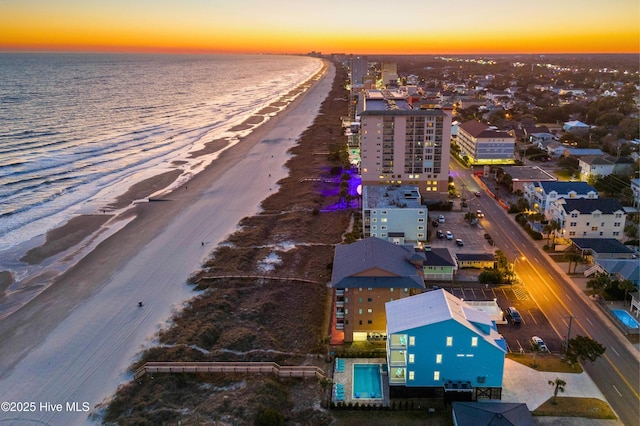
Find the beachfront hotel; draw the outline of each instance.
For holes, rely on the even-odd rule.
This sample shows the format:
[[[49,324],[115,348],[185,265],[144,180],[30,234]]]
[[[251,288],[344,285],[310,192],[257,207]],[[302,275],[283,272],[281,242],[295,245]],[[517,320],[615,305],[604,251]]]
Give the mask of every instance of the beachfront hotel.
[[[401,91],[381,90],[370,90],[362,93],[361,97],[359,117],[360,121],[360,171],[362,178],[362,185],[416,185],[425,203],[447,200],[448,191],[449,159],[451,132],[452,110],[425,103],[419,97],[411,96]]]

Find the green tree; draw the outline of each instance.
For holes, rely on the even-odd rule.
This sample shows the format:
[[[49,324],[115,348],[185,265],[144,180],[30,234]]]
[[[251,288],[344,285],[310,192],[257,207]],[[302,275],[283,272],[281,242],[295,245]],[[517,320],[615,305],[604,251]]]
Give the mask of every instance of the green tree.
[[[558,392],[562,392],[562,394],[565,390],[566,382],[559,378],[554,379],[556,380],[549,380],[548,383],[549,385],[554,387],[554,391],[553,396],[551,403],[554,405],[556,404],[556,400]]]
[[[555,249],[555,241],[556,231],[560,230],[560,224],[556,221],[550,221],[550,222],[546,224],[543,228],[543,232],[547,234],[547,245],[549,245],[549,241],[552,234],[553,234],[553,238],[554,242],[553,243]]]
[[[568,274],[572,273],[571,272],[571,268],[572,264],[575,264],[574,269],[574,274],[578,263],[582,260],[582,256],[581,254],[574,251],[568,251],[564,253],[563,260],[567,261],[569,263],[568,270]]]
[[[574,338],[569,340],[568,347],[566,354],[567,359],[571,362],[583,361],[590,360],[592,363],[606,351],[606,347],[594,340],[588,337],[579,335]]]
[[[533,362],[532,366],[533,368],[537,368],[536,359],[537,361],[537,356],[542,350],[542,348],[540,344],[536,342],[532,342],[530,348],[533,354]]]
[[[624,302],[626,303],[628,293],[633,291],[636,290],[636,286],[631,280],[625,279],[618,282],[618,287],[619,289],[624,291]]]
[[[608,274],[603,272],[597,272],[586,284],[586,288],[591,290],[593,293],[598,295],[602,297],[605,289],[611,285],[612,281]]]

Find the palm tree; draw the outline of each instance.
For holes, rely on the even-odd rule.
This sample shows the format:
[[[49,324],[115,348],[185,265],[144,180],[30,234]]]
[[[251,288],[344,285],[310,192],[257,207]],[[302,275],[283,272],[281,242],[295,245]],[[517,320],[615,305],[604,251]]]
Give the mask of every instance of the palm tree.
[[[635,284],[630,280],[626,279],[623,280],[618,282],[618,287],[620,290],[624,290],[625,293],[624,298],[624,303],[626,304],[627,297],[628,293],[635,290],[636,288]]]
[[[568,274],[572,273],[571,272],[571,269],[572,263],[575,263],[574,272],[577,267],[578,261],[579,263],[582,259],[582,255],[579,253],[570,251],[565,253],[563,257],[564,260],[569,262]]]
[[[532,342],[531,346],[531,350],[533,354],[533,362],[532,366],[533,368],[537,368],[536,362],[537,356],[538,353],[541,352],[542,349],[540,344],[536,342]]]
[[[612,281],[610,277],[607,273],[598,272],[586,283],[586,287],[592,290],[593,293],[598,295],[602,297],[605,289],[610,286]]]
[[[564,392],[565,390],[566,382],[558,378],[557,377],[554,381],[550,380],[549,379],[548,383],[550,386],[554,386],[554,392],[553,397],[551,402],[554,406],[556,403],[556,399],[558,392]]]

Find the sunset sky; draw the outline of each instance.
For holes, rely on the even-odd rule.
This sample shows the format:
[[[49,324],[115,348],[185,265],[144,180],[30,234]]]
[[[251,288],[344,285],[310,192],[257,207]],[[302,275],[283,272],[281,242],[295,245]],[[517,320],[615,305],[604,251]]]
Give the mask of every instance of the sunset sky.
[[[411,54],[481,53],[640,53],[640,2],[636,0],[541,0],[533,1],[511,0],[464,0],[452,1],[416,0],[393,1],[287,0],[0,0],[0,51],[24,50],[205,52],[238,53],[305,53],[313,50],[322,52]]]

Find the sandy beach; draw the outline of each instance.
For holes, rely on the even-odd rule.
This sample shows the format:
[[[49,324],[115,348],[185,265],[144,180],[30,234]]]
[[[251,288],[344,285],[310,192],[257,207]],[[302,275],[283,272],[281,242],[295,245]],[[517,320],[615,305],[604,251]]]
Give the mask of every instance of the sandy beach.
[[[130,213],[129,222],[119,231],[104,241],[33,300],[0,323],[0,337],[3,342],[0,352],[0,386],[2,401],[34,401],[38,409],[31,413],[0,412],[0,420],[36,420],[51,424],[85,424],[89,422],[84,403],[93,408],[131,376],[127,369],[138,351],[151,342],[154,335],[194,292],[185,283],[186,278],[195,271],[222,240],[235,230],[239,221],[257,211],[262,200],[277,188],[277,181],[288,175],[284,165],[297,138],[313,121],[331,86],[335,70],[330,64],[325,75],[275,117],[278,105],[265,108],[237,129],[241,130],[264,122],[241,141],[222,153],[213,165],[181,187],[169,193],[155,193],[161,180],[170,176],[161,176],[131,190],[120,202],[125,204],[152,194],[155,201],[138,203]],[[47,236],[47,243],[29,253],[29,261],[37,264],[53,252],[62,250],[103,224],[105,215],[82,216]],[[62,413],[40,409],[40,403],[63,404]],[[219,149],[225,141],[212,141],[204,152]],[[66,410],[66,403],[79,403],[77,411]],[[142,300],[145,306],[138,308],[137,302]]]

